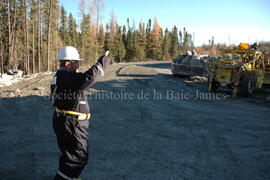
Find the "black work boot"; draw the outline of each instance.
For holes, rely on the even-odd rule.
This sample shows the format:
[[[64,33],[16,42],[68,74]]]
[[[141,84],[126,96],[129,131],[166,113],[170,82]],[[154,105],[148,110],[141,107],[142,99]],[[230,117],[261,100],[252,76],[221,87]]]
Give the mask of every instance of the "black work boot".
[[[53,180],[67,180],[58,174],[56,174]],[[73,178],[73,180],[81,180],[83,179],[77,178]]]
[[[56,174],[53,180],[67,180],[58,174]]]

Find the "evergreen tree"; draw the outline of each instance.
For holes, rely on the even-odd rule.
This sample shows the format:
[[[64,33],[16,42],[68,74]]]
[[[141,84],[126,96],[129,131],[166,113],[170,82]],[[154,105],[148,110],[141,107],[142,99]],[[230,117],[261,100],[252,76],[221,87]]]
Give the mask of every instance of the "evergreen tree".
[[[126,52],[126,50],[123,42],[122,37],[121,27],[117,27],[117,31],[115,37],[115,46],[116,50],[115,55],[115,59],[117,63],[120,62],[122,62],[123,58],[124,59]]]
[[[146,34],[149,35],[151,31],[152,23],[151,19],[149,19],[147,25],[146,30]]]
[[[126,61],[129,62],[135,57],[134,49],[133,40],[133,34],[131,30],[129,29],[127,33],[126,49],[127,53],[126,51]]]
[[[179,54],[179,44],[178,33],[178,29],[175,25],[174,28],[173,28],[171,33],[170,34],[171,43],[169,51],[170,52],[170,56],[173,58],[177,57]]]
[[[87,62],[91,61],[90,60],[91,55],[93,55],[93,50],[91,51],[92,46],[91,45],[90,39],[88,37],[90,36],[91,30],[90,19],[90,15],[88,14],[84,14],[82,20],[81,25],[80,42],[81,55],[83,59]]]
[[[77,35],[78,35],[76,30],[77,28],[76,22],[72,14],[70,13],[68,20],[68,31],[69,37],[67,43],[68,41],[68,45],[76,47],[77,45],[78,39]]]
[[[112,62],[115,61],[116,61],[117,51],[118,51],[117,48],[118,45],[116,44],[118,43],[116,37],[117,25],[118,27],[117,23],[116,18],[114,14],[114,12],[112,12],[110,16],[109,28],[108,31],[107,36],[108,34],[107,41],[109,42],[108,45],[109,45],[108,47],[110,51],[110,55]]]
[[[106,50],[110,50],[110,55],[113,59],[112,60],[113,62],[115,54],[113,47],[113,43],[112,38],[110,31],[110,27],[107,23],[106,26],[106,30],[105,34],[104,49]]]
[[[183,42],[183,48],[186,52],[188,50],[189,46],[190,38],[189,40],[190,37],[188,33],[188,32],[185,31]]]
[[[145,24],[142,22],[140,22],[139,25],[138,33],[137,37],[138,35],[139,47],[140,45],[142,52],[143,50],[143,54],[145,54],[146,47],[147,43],[146,33]],[[145,57],[142,57],[142,59],[145,59]]]
[[[60,28],[59,30],[60,36],[62,40],[64,45],[68,45],[69,41],[68,43],[68,35],[69,37],[68,33],[67,22],[68,17],[67,19],[67,13],[64,7],[65,6],[61,6],[60,24]]]
[[[145,56],[145,54],[144,50],[140,47],[138,38],[137,34],[139,33],[135,31],[129,30],[127,34],[127,42],[126,51],[127,51],[126,55],[126,59],[128,62],[133,61],[142,61]]]
[[[185,28],[183,30],[183,38],[181,46],[181,49],[182,53],[186,52],[187,50],[191,50],[194,46],[193,40],[192,39],[192,35],[187,32]]]
[[[100,55],[104,53],[104,50],[106,51],[106,49],[104,49],[104,44],[105,38],[104,29],[102,23],[99,28],[99,30],[97,36],[98,51],[98,55]]]
[[[58,66],[56,59],[59,49],[63,46],[62,43],[62,41],[60,35],[58,31],[59,27],[59,22],[60,16],[59,14],[60,10],[59,1],[57,0],[53,0],[52,3],[52,23],[51,28],[52,32],[51,37],[52,38],[51,45],[51,59],[50,59],[52,62],[52,70],[56,70]]]
[[[159,25],[158,22],[157,18],[156,17],[153,26],[153,28],[148,37],[148,48],[147,46],[148,58],[149,58],[153,60],[161,60],[162,58],[162,52],[161,45],[163,37],[163,33],[162,30]]]
[[[145,54],[145,53],[144,49],[140,46],[138,36],[137,37],[138,32],[134,32],[133,38],[134,54],[133,61],[140,61],[144,60]]]
[[[152,53],[151,50],[152,43],[151,40],[151,29],[152,23],[151,19],[149,19],[146,27],[146,51],[145,49],[146,57],[148,58],[150,57]]]
[[[181,47],[183,44],[183,35],[181,29],[179,32],[179,43]]]
[[[164,37],[162,43],[162,59],[165,60],[171,59],[170,50],[171,40],[170,38],[168,29],[166,28]]]
[[[127,45],[127,36],[126,27],[124,24],[122,32],[122,40],[124,44],[125,48]]]

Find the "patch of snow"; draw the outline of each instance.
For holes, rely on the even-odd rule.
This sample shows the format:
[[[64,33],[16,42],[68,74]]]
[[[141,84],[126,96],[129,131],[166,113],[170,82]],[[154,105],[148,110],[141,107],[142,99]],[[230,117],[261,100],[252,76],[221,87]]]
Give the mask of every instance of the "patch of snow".
[[[0,87],[12,85],[13,83],[17,82],[17,81],[16,77],[15,79],[13,75],[2,74],[2,78],[0,75]]]
[[[2,74],[2,78],[0,74],[0,87],[9,86],[13,84],[24,80],[28,80],[33,79],[42,75],[49,75],[55,73],[53,72],[47,72],[39,73],[28,75],[22,76],[22,73],[20,72],[16,73],[14,75]]]

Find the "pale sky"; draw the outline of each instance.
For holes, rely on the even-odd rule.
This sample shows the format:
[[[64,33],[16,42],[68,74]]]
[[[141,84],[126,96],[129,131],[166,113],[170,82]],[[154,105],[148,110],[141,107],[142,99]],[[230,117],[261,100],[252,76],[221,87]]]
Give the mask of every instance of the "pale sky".
[[[160,25],[165,31],[166,26],[170,31],[175,24],[180,29],[186,28],[188,32],[195,35],[195,45],[207,44],[209,39],[214,35],[216,43],[237,44],[244,42],[252,43],[256,41],[270,41],[270,0],[228,0],[224,1],[218,0],[166,0],[134,0],[130,1],[124,0],[105,0],[105,7],[102,13],[103,15],[103,24],[108,23],[113,10],[116,16],[118,24],[123,26],[127,24],[127,18],[130,19],[132,25],[134,20],[136,27],[140,21],[147,23],[148,19],[151,18],[153,23],[154,18],[157,17]],[[79,0],[60,0],[60,4],[64,5],[67,11],[72,13],[79,22],[78,12]],[[86,0],[87,4],[90,0]]]

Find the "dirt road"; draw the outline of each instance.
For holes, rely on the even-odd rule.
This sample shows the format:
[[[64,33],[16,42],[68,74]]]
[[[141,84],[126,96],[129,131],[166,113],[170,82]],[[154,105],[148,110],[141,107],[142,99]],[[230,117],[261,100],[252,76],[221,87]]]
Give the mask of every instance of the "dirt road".
[[[90,89],[88,93],[92,116],[89,129],[90,155],[89,163],[81,175],[84,180],[128,180],[143,180],[222,179],[226,180],[231,179],[270,179],[270,120],[270,105],[259,100],[241,97],[237,99],[232,99],[229,93],[221,91],[215,94],[208,94],[204,79],[173,78],[170,73],[170,62],[149,62],[147,63],[137,63],[115,64],[111,66],[104,78],[99,81]],[[57,170],[59,153],[52,127],[51,120],[53,108],[48,97],[51,75],[41,75],[34,79],[28,80],[0,89],[0,120],[0,179],[17,180],[49,180]]]

